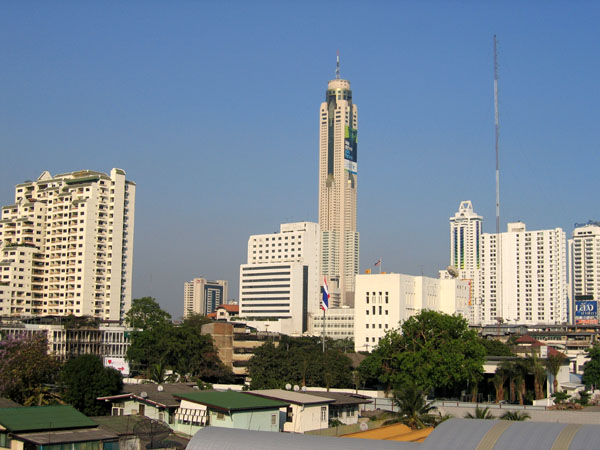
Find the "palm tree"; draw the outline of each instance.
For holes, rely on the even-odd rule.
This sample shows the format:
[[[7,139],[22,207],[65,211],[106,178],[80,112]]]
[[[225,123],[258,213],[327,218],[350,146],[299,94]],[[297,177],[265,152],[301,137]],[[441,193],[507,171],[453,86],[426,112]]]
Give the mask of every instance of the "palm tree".
[[[506,411],[500,418],[501,420],[518,421],[524,421],[531,418],[529,414],[524,412],[523,413],[516,411]]]
[[[399,408],[398,417],[399,421],[413,429],[421,429],[436,422],[436,417],[431,413],[437,409],[431,402],[427,402],[425,398],[424,393],[414,382],[404,385],[401,389],[393,391],[393,403]]]
[[[509,381],[509,401],[512,403],[515,399],[515,380],[518,375],[518,370],[514,361],[504,361],[500,366],[500,368],[504,373],[506,377]]]
[[[471,419],[484,419],[488,420],[495,419],[497,418],[489,411],[489,407],[481,408],[478,405],[475,409],[474,414],[470,413],[470,412],[465,414],[464,418]]]
[[[546,362],[546,367],[553,376],[553,392],[556,392],[558,389],[558,379],[557,379],[560,368],[562,364],[565,359],[565,355],[559,352],[548,355]]]
[[[544,386],[547,377],[546,372],[546,368],[539,360],[535,350],[532,350],[531,356],[527,359],[530,372],[534,375],[534,382],[535,398],[540,399],[544,398]]]
[[[496,393],[496,403],[498,403],[504,399],[504,385],[507,378],[506,374],[502,368],[498,367],[496,370],[492,380],[491,380],[494,386]]]

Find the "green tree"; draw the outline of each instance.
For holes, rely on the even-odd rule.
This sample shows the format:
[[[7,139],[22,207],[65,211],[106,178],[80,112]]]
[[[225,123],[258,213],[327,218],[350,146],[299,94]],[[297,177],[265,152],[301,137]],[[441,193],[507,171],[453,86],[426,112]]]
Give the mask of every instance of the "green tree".
[[[482,344],[485,348],[486,356],[514,356],[514,352],[512,351],[510,346],[498,340],[494,339],[489,339],[481,338],[480,340]]]
[[[495,372],[491,380],[495,389],[495,403],[499,403],[504,400],[505,394],[504,388],[507,378],[505,371],[500,367],[498,367]]]
[[[534,377],[534,385],[535,399],[539,400],[545,398],[544,390],[544,386],[546,382],[547,376],[546,367],[540,360],[535,350],[532,349],[531,356],[527,358],[526,363],[528,366],[530,372]]]
[[[400,330],[393,330],[387,333],[370,356],[361,364],[372,369],[373,363],[369,360],[376,359],[381,363],[378,380],[389,388],[402,386],[414,380],[418,387],[427,392],[435,388],[444,392],[457,393],[469,383],[478,383],[482,378],[485,349],[475,331],[469,329],[467,322],[463,317],[425,310],[403,322]]]
[[[591,359],[585,363],[584,367],[582,380],[584,384],[588,387],[594,387],[592,388],[600,387],[600,344],[596,344],[587,351],[587,356]]]
[[[47,385],[53,383],[59,364],[55,357],[48,353],[48,344],[45,336],[38,334],[30,336],[8,336],[0,342],[0,394],[20,404],[56,403],[47,395],[43,395],[48,391]]]
[[[72,358],[64,366],[60,374],[60,382],[63,400],[86,415],[95,416],[107,414],[110,410],[110,403],[98,401],[98,397],[114,395],[120,392],[123,386],[121,374],[116,369],[104,367],[101,358],[95,355],[87,354]]]
[[[421,429],[435,424],[437,420],[437,416],[431,413],[437,409],[431,402],[427,402],[425,398],[425,393],[413,382],[407,384],[400,389],[394,391],[392,401],[399,409],[397,415],[400,422],[408,426],[412,429]]]
[[[528,413],[524,412],[512,411],[508,411],[503,414],[500,417],[501,420],[516,421],[524,421],[531,418],[531,417]]]
[[[251,388],[256,389],[282,388],[288,383],[301,386],[352,387],[354,383],[350,359],[340,350],[327,346],[327,351],[323,353],[321,344],[318,338],[305,337],[293,338],[284,336],[277,347],[269,341],[255,350],[254,355],[249,361],[248,370],[252,381]]]
[[[151,297],[144,297],[140,298],[134,299],[132,301],[131,307],[125,316],[125,321],[127,325],[135,329],[144,330],[163,326],[171,321],[171,317],[169,313],[161,309],[155,298]]]
[[[464,418],[471,419],[483,419],[487,420],[496,419],[496,417],[490,412],[489,407],[481,408],[477,406],[474,411],[474,413],[469,412],[465,414]]]
[[[555,392],[550,396],[554,399],[555,403],[560,404],[565,403],[570,397],[570,396],[565,389],[564,391],[559,391]]]

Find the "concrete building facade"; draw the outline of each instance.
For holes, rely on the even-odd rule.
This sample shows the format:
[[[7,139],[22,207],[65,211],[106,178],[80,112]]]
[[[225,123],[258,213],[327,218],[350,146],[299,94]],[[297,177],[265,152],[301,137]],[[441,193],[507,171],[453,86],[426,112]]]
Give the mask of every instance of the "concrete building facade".
[[[227,301],[228,293],[228,282],[224,280],[211,281],[204,278],[196,278],[184,284],[184,319],[193,314],[205,315],[216,312],[217,308]]]
[[[482,253],[481,312],[480,323],[485,325],[499,322],[525,324],[560,324],[568,322],[568,299],[566,257],[566,237],[564,231],[560,228],[545,230],[527,231],[524,222],[508,223],[508,231],[502,234],[482,234]]]
[[[326,93],[326,101],[321,104],[319,120],[320,124],[319,147],[319,222],[321,233],[321,272],[327,278],[330,294],[330,306],[336,307],[342,305],[353,306],[355,284],[355,276],[359,271],[359,234],[356,227],[357,185],[357,135],[358,119],[357,106],[353,102],[350,82],[339,78],[339,64],[337,78],[329,81]]]
[[[354,320],[355,308],[342,307],[340,308],[328,308],[325,314],[325,319],[322,312],[310,314],[309,319],[308,331],[310,335],[317,336],[322,336],[323,332],[323,323],[325,323],[325,335],[330,338],[335,339],[354,339]]]
[[[388,273],[390,274],[373,274],[357,275],[356,280],[356,296],[354,326],[354,333],[355,351],[372,351],[389,330],[400,327],[402,322],[424,310],[430,310],[442,312],[449,314],[459,314],[468,319],[469,297],[470,293],[468,281],[456,279],[437,279],[421,276],[416,276]]]
[[[257,235],[249,236],[247,262],[240,267],[240,290],[239,295],[240,317],[253,321],[253,327],[257,322],[264,321],[264,326],[257,324],[259,329],[268,330],[269,321],[272,325],[271,330],[283,330],[287,334],[302,334],[308,330],[308,314],[318,311],[320,307],[319,261],[320,235],[318,224],[309,222],[281,224],[279,233]],[[272,321],[285,321],[285,327],[278,327]]]
[[[88,316],[111,321],[121,321],[131,305],[135,196],[136,183],[126,180],[125,171],[113,168],[110,175],[87,170],[52,176],[47,170],[35,181],[29,181],[15,186],[15,204],[3,207],[0,225],[0,316],[68,315]]]
[[[570,293],[570,323],[575,323],[576,307],[576,302],[582,301],[589,302],[596,302],[596,316],[590,320],[598,322],[597,304],[600,292],[600,222],[590,222],[577,226],[574,230],[572,236],[568,243],[569,249],[569,279],[571,292]]]
[[[472,300],[470,309],[471,315],[469,318],[470,323],[477,323],[477,319],[480,315],[478,310],[481,303],[480,299],[481,295],[479,290],[481,271],[481,240],[483,221],[483,217],[475,213],[471,201],[462,201],[456,214],[450,218],[450,266],[455,269],[459,279],[470,281],[471,296]]]

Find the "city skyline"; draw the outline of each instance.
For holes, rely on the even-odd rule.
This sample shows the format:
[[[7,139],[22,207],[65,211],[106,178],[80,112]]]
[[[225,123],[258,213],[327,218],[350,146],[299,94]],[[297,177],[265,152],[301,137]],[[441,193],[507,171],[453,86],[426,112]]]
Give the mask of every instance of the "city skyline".
[[[133,297],[154,296],[176,319],[182,315],[183,282],[198,276],[229,280],[231,296],[238,291],[239,265],[245,261],[248,236],[277,230],[280,223],[318,220],[318,131],[315,126],[325,81],[335,77],[335,51],[340,48],[342,72],[359,95],[361,110],[361,186],[358,195],[357,229],[361,235],[360,273],[382,257],[385,271],[434,276],[449,263],[448,220],[462,200],[471,200],[487,234],[494,231],[495,205],[492,35],[498,34],[500,93],[501,230],[509,222],[524,220],[530,229],[562,228],[570,238],[574,223],[599,218],[597,202],[590,200],[598,162],[596,127],[598,123],[595,46],[600,33],[596,25],[600,10],[597,5],[532,2],[526,5],[432,4],[348,4],[341,8],[338,3],[275,6],[267,2],[250,5],[235,3],[235,15],[219,5],[78,4],[66,2],[58,5],[8,3],[0,20],[2,41],[3,91],[0,126],[0,205],[13,204],[15,184],[36,179],[42,172],[61,173],[78,170],[106,171],[121,166],[137,184]],[[355,31],[339,38],[323,38],[333,14]]]

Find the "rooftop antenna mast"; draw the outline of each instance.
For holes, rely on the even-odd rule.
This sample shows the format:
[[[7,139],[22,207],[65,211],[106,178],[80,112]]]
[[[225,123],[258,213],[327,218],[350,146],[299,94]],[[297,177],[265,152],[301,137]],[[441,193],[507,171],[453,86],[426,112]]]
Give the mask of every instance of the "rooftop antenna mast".
[[[336,73],[336,79],[340,79],[340,59],[339,50],[337,50],[337,56]]]
[[[495,119],[495,144],[496,166],[496,233],[500,234],[500,199],[499,184],[500,180],[499,175],[499,117],[498,94],[498,71],[497,48],[497,42],[496,35],[494,35],[494,97]]]
[[[497,268],[499,291],[499,296],[497,302],[498,309],[496,318],[498,322],[498,328],[503,322],[503,283],[502,260],[502,241],[500,231],[500,193],[499,160],[499,113],[498,74],[497,41],[496,34],[493,38],[494,48],[494,99],[495,121],[495,144],[496,166],[496,223],[497,245]],[[498,336],[501,330],[498,329]]]

